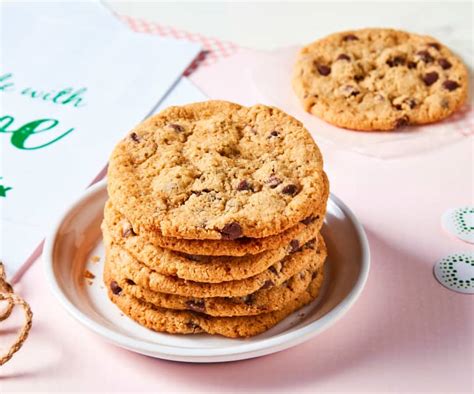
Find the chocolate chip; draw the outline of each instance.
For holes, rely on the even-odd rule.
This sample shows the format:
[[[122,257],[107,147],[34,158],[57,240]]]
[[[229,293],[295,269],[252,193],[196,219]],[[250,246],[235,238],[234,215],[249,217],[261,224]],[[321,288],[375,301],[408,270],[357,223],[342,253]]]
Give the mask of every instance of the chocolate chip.
[[[344,54],[340,54],[337,58],[336,60],[341,60],[350,61],[351,59],[348,55]]]
[[[172,128],[174,131],[178,132],[182,132],[184,131],[184,127],[180,125],[176,124],[168,124],[168,127]]]
[[[223,239],[231,240],[235,240],[241,236],[243,232],[241,227],[239,223],[235,222],[233,222],[226,224],[220,231]]]
[[[416,62],[410,61],[407,63],[407,67],[410,69],[415,69],[417,66]]]
[[[397,110],[408,109],[408,108],[412,109],[416,107],[417,103],[417,101],[413,98],[405,98],[401,104],[393,104],[393,105]]]
[[[408,117],[402,117],[398,119],[397,119],[395,123],[395,127],[398,128],[408,125],[409,121]]]
[[[318,64],[317,67],[317,69],[320,75],[325,76],[329,75],[331,72],[331,68],[325,65]]]
[[[246,180],[241,180],[237,186],[237,191],[242,191],[251,190],[251,186],[249,182]]]
[[[132,280],[128,278],[125,280],[127,284],[132,285],[136,285],[136,283]]]
[[[186,326],[194,331],[199,330],[202,328],[196,323],[192,321],[190,321],[186,323]]]
[[[273,274],[277,275],[278,273],[277,269],[273,266],[269,267],[269,269]]]
[[[440,50],[440,44],[433,42],[434,43],[429,43],[428,46],[437,49],[435,50]]]
[[[420,59],[426,63],[430,63],[433,62],[434,59],[427,50],[424,50],[417,52],[417,54],[420,58]]]
[[[442,58],[438,60],[439,65],[444,69],[449,69],[453,66],[452,65],[447,59],[443,58]]]
[[[405,64],[405,58],[401,56],[396,56],[392,59],[387,60],[386,64],[390,66],[391,67],[395,67],[400,66]]]
[[[140,139],[138,135],[134,132],[133,131],[130,135],[130,137],[133,141],[138,143],[139,141],[140,143]]]
[[[353,86],[349,85],[347,85],[342,88],[343,94],[344,92],[345,97],[353,97],[357,96],[360,92],[358,89]]]
[[[272,175],[268,178],[267,183],[271,189],[275,188],[283,182],[277,177],[273,175]]]
[[[244,297],[243,298],[244,303],[247,305],[252,305],[254,302],[254,294],[250,294]]]
[[[274,130],[270,133],[270,137],[277,137],[279,135],[278,131]]]
[[[298,193],[298,187],[294,184],[289,184],[282,188],[282,193],[285,194],[293,196]]]
[[[122,292],[122,288],[120,287],[116,281],[111,281],[110,284],[110,288],[112,292],[114,295],[118,295]]]
[[[252,238],[248,237],[241,237],[236,240],[238,243],[243,245],[248,244],[252,241]]]
[[[447,80],[442,83],[443,88],[444,88],[450,91],[452,91],[456,89],[461,86],[455,81],[449,80]]]
[[[404,104],[405,103],[412,109],[416,107],[417,103],[415,99],[411,98],[408,98],[404,100]]]
[[[348,34],[343,37],[343,41],[352,41],[359,40],[358,37],[353,34]]]
[[[430,86],[435,83],[438,79],[439,77],[437,72],[431,72],[426,74],[422,77],[422,79],[426,86]]]
[[[293,239],[292,241],[291,239],[289,246],[290,244],[290,253],[293,253],[300,249],[300,245],[298,240],[297,239]]]
[[[315,217],[311,215],[312,216],[309,216],[301,221],[303,224],[308,225],[314,222],[318,217],[318,216]]]
[[[130,223],[125,223],[122,227],[122,236],[125,238],[131,236],[135,236],[137,235],[134,231]]]
[[[205,301],[203,300],[190,300],[185,302],[186,306],[191,310],[197,312],[204,313],[206,309],[205,306]]]
[[[192,261],[199,262],[208,262],[210,259],[210,257],[208,256],[191,254],[181,253],[182,256],[187,259]]]
[[[362,75],[356,75],[355,77],[354,75],[354,80],[357,82],[359,82],[363,80],[364,80],[365,77]]]
[[[315,245],[316,241],[317,240],[313,239],[309,241],[304,245],[303,246],[304,248],[308,248],[313,249]]]
[[[262,290],[267,289],[273,286],[274,286],[274,282],[270,280],[266,280],[262,287],[260,289]]]

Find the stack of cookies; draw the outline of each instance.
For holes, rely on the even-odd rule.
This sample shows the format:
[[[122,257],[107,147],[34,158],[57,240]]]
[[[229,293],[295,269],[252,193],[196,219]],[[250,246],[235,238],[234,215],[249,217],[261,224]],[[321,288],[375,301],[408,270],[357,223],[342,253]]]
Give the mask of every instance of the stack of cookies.
[[[316,298],[322,283],[326,249],[320,230],[324,218],[329,192],[329,187],[319,149],[301,123],[276,108],[259,105],[249,108],[222,101],[210,101],[179,107],[171,107],[139,125],[116,146],[109,163],[108,178],[109,199],[106,204],[102,228],[106,253],[104,279],[110,299],[128,316],[143,326],[162,332],[185,334],[206,332],[231,337],[247,337],[261,333]]]

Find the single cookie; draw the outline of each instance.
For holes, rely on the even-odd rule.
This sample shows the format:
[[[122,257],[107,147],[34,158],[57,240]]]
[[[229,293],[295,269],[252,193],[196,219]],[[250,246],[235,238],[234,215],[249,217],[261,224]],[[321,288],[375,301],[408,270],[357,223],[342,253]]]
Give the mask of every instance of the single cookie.
[[[305,47],[301,50],[294,69],[293,86],[296,93],[302,102],[305,110],[337,126],[357,130],[391,130],[410,124],[424,124],[438,121],[447,117],[460,108],[466,99],[468,87],[468,75],[466,65],[445,46],[433,38],[390,29],[363,29],[332,34]]]
[[[177,334],[195,334],[204,332],[234,338],[255,336],[271,328],[295,311],[314,300],[318,295],[324,279],[322,270],[314,278],[306,290],[280,310],[253,316],[221,317],[211,317],[205,314],[187,311],[177,311],[169,309],[160,308],[124,293],[118,286],[108,290],[109,299],[117,305],[122,312],[140,324],[155,331]]]
[[[318,260],[316,242],[311,241],[305,244],[301,248],[261,273],[252,277],[241,280],[230,281],[218,283],[209,283],[190,281],[171,276],[167,276],[157,273],[135,259],[123,249],[115,245],[109,243],[105,239],[106,257],[107,263],[114,267],[113,269],[131,280],[139,286],[153,291],[190,297],[206,298],[213,297],[236,297],[245,296],[258,290],[280,285],[294,275],[309,266],[313,260]]]
[[[239,280],[254,276],[264,271],[312,239],[316,238],[320,229],[320,223],[315,221],[307,225],[288,244],[283,244],[275,249],[270,249],[255,255],[248,255],[239,257],[191,255],[165,249],[147,242],[145,236],[135,235],[126,227],[126,232],[121,222],[113,223],[103,222],[102,231],[106,242],[113,243],[129,252],[135,259],[143,263],[153,270],[161,274],[199,282],[216,283],[235,280]]]
[[[178,107],[171,107],[148,119],[138,126],[116,146],[110,159],[108,170],[108,192],[114,206],[130,221],[137,232],[158,231],[164,236],[191,239],[237,239],[243,237],[261,238],[280,233],[308,217],[321,202],[325,192],[322,157],[310,134],[299,121],[275,108],[259,105],[248,108],[222,101],[210,101]]]
[[[308,287],[314,273],[321,271],[327,254],[324,243],[318,247],[318,253],[315,260],[306,268],[278,286],[256,291],[255,293],[241,297],[221,297],[203,298],[187,297],[157,292],[136,285],[134,281],[123,275],[120,271],[114,270],[113,264],[107,263],[104,268],[104,279],[109,288],[114,289],[120,288],[123,293],[162,308],[180,310],[191,310],[213,316],[243,316],[254,315],[279,310],[294,299]]]
[[[138,228],[133,228],[130,222],[114,208],[111,199],[106,203],[104,211],[104,221],[109,228],[113,228],[121,225],[123,238],[138,236],[148,243],[163,248],[192,255],[223,256],[242,256],[252,254],[258,254],[266,250],[278,248],[281,245],[288,244],[306,229],[309,224],[316,222],[316,227],[321,228],[325,216],[328,197],[329,197],[329,183],[325,173],[323,174],[324,186],[323,198],[319,205],[315,207],[313,212],[301,222],[279,234],[263,238],[241,238],[234,240],[191,240],[168,237],[165,237],[156,231],[139,233]]]

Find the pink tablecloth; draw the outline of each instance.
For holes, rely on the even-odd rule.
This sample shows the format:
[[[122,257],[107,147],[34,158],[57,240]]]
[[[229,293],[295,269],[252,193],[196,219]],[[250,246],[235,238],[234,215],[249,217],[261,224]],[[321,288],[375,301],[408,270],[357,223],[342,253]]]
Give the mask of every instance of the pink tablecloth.
[[[468,250],[468,245],[447,235],[440,227],[440,216],[448,208],[472,203],[473,147],[471,139],[463,138],[460,142],[429,153],[394,160],[380,160],[338,150],[333,146],[321,145],[332,192],[342,198],[354,211],[366,228],[372,252],[372,268],[366,289],[352,310],[332,328],[310,341],[292,349],[258,359],[224,364],[202,365],[184,364],[153,359],[132,353],[109,344],[74,321],[62,308],[49,292],[40,262],[36,262],[18,284],[17,289],[30,302],[35,314],[34,326],[29,339],[22,350],[0,370],[0,391],[67,391],[244,392],[267,391],[292,392],[340,391],[344,392],[393,391],[465,392],[473,390],[473,298],[447,290],[437,283],[432,274],[433,263],[449,253]],[[209,77],[198,72],[193,78],[212,98],[228,98],[247,103],[246,86],[239,86],[239,76],[221,92],[211,87],[207,92],[204,82]]]

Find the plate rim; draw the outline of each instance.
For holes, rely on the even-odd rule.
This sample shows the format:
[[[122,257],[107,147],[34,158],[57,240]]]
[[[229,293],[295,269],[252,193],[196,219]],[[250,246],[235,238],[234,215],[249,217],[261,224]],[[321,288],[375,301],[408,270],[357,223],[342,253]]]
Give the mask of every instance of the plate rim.
[[[52,225],[45,240],[42,257],[46,277],[50,288],[55,297],[67,311],[71,315],[80,323],[108,341],[129,350],[155,357],[178,361],[205,362],[228,361],[257,357],[287,349],[302,343],[329,328],[347,313],[361,295],[367,281],[370,269],[370,249],[367,237],[362,225],[347,205],[331,192],[329,198],[347,215],[354,227],[361,246],[361,268],[355,284],[344,299],[324,316],[304,326],[297,329],[253,342],[242,343],[236,346],[228,347],[229,346],[210,348],[191,348],[152,343],[148,341],[131,337],[113,330],[97,322],[81,311],[68,298],[63,292],[55,276],[53,258],[58,232],[67,217],[85,201],[106,188],[107,180],[103,179],[90,187],[69,205]]]

